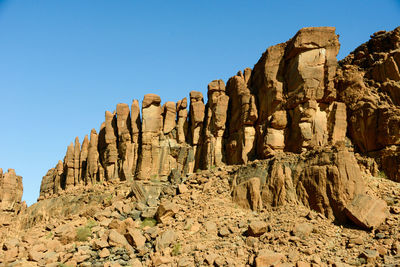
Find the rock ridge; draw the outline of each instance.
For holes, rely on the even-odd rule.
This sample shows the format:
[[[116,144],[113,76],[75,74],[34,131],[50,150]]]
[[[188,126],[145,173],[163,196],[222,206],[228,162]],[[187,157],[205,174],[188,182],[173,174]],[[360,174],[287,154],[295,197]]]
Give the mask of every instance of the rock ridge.
[[[249,177],[244,186],[233,193],[233,198],[241,201],[242,195],[268,188],[267,192],[244,205],[256,209],[261,205],[277,205],[296,200],[332,218],[342,220],[344,207],[363,190],[362,171],[376,175],[381,169],[391,180],[400,181],[400,173],[396,163],[400,161],[399,101],[397,92],[400,87],[400,28],[387,32],[379,32],[371,36],[371,40],[358,48],[339,63],[336,59],[340,46],[334,27],[310,27],[301,29],[289,41],[269,47],[252,69],[246,68],[226,81],[214,80],[208,84],[207,104],[201,92],[191,91],[188,98],[162,104],[160,96],[153,94],[144,95],[140,111],[139,100],[134,100],[131,105],[119,103],[114,112],[105,111],[105,119],[98,134],[94,128],[80,145],[78,138],[68,146],[65,158],[61,161],[43,177],[39,200],[62,194],[77,187],[136,180],[147,181],[178,181],[183,177],[200,169],[210,169],[227,165],[240,165],[259,160],[268,160],[273,163],[271,169],[261,177]],[[290,155],[297,159],[289,164]],[[315,191],[321,199],[313,199]],[[312,154],[314,158],[303,157]]]

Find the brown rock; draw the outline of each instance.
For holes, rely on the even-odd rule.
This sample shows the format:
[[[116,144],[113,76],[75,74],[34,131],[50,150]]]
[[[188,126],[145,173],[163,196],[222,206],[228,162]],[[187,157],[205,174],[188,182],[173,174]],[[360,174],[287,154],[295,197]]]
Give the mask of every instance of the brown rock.
[[[260,191],[261,186],[260,183],[260,178],[256,177],[255,177],[238,185],[234,186],[233,193],[233,201],[237,203],[239,205],[244,208],[250,208],[253,210],[259,210],[262,206],[262,201]]]
[[[382,200],[368,195],[361,194],[354,197],[352,202],[347,205],[345,209],[346,215],[356,224],[361,227],[366,229],[375,228],[382,224],[389,215],[389,214],[386,202]]]
[[[168,230],[166,231],[157,237],[155,247],[156,245],[156,251],[161,251],[166,248],[170,246],[175,241],[177,237],[174,231],[172,230]]]
[[[146,239],[142,234],[140,230],[131,228],[128,228],[126,233],[125,236],[125,237],[130,245],[138,249],[144,247],[146,240]]]
[[[44,253],[42,252],[37,251],[33,249],[30,249],[28,252],[28,259],[32,261],[38,262],[44,258]]]
[[[272,251],[265,249],[259,252],[255,260],[255,266],[258,267],[268,267],[272,265],[275,265],[281,262],[284,258],[285,257],[284,254],[280,253],[276,253]]]
[[[360,258],[365,260],[365,263],[370,263],[368,264],[375,263],[375,262],[379,256],[379,253],[375,250],[366,249],[359,255],[359,259]]]
[[[247,233],[248,233],[249,237],[250,236],[258,237],[262,235],[266,232],[268,228],[268,224],[266,222],[260,221],[254,221],[249,224]]]
[[[125,237],[116,231],[117,230],[111,229],[109,235],[108,240],[110,245],[115,246],[124,246],[128,243]]]
[[[104,248],[100,251],[99,256],[101,258],[105,258],[109,256],[110,255],[110,251],[106,248]]]
[[[175,204],[170,202],[163,202],[165,203],[161,203],[157,210],[156,215],[156,217],[158,221],[163,223],[167,221],[168,219],[172,217],[179,211],[179,207]]]

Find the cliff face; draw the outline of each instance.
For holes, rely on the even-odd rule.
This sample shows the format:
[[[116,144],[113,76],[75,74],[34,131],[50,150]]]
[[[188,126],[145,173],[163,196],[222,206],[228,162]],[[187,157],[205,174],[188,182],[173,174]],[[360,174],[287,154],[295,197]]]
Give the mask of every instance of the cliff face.
[[[242,164],[259,159],[276,159],[276,155],[312,153],[315,159],[296,159],[297,168],[287,169],[284,164],[272,173],[266,174],[259,186],[266,187],[264,202],[275,205],[294,198],[330,217],[340,217],[344,207],[355,195],[363,191],[360,170],[354,156],[353,149],[361,153],[363,157],[372,157],[364,167],[375,174],[379,168],[391,179],[400,181],[400,172],[396,166],[400,161],[400,108],[400,83],[400,28],[387,32],[379,32],[373,35],[368,43],[362,45],[338,64],[336,57],[340,46],[334,27],[302,28],[290,41],[269,47],[252,69],[248,68],[229,79],[226,84],[221,80],[212,81],[208,86],[208,100],[206,104],[200,92],[192,91],[188,100],[184,98],[176,103],[170,102],[162,104],[159,96],[152,94],[145,95],[140,113],[139,102],[135,99],[130,107],[126,104],[118,104],[113,113],[107,111],[99,132],[93,129],[80,145],[78,137],[68,148],[65,158],[61,161],[43,177],[39,200],[78,186],[85,186],[106,181],[115,182],[126,180],[167,180],[169,175],[182,176],[200,169],[208,169],[225,165]],[[287,198],[278,196],[285,187],[295,194]],[[315,191],[323,200],[314,198]],[[328,180],[326,184],[320,185],[321,180]]]
[[[362,45],[340,62],[340,67],[336,79],[336,84],[339,100],[346,104],[348,116],[349,130],[348,135],[361,154],[367,155],[375,159],[378,165],[389,179],[400,182],[400,172],[398,166],[400,162],[400,103],[399,99],[400,87],[400,27],[390,32],[381,31],[374,34],[368,42]]]

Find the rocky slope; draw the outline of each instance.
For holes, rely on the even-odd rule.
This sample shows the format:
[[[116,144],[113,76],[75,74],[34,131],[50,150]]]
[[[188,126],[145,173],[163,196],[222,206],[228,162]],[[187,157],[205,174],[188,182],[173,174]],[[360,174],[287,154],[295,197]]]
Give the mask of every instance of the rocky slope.
[[[334,27],[303,28],[289,41],[268,48],[253,68],[240,71],[225,83],[221,80],[209,82],[207,104],[200,92],[191,91],[188,99],[161,104],[160,96],[152,94],[145,95],[141,107],[136,99],[130,105],[118,104],[114,112],[107,111],[99,132],[93,129],[81,144],[78,138],[68,146],[65,158],[43,177],[38,202],[25,210],[22,205],[10,205],[21,201],[22,190],[21,178],[4,179],[0,199],[12,215],[2,229],[2,249],[0,257],[7,266],[40,266],[61,264],[87,266],[201,266],[205,265],[228,266],[295,266],[323,265],[398,264],[399,238],[396,228],[399,224],[398,190],[400,153],[399,102],[397,91],[400,87],[400,27],[390,32],[377,32],[366,42],[339,63],[336,58],[340,46]]]

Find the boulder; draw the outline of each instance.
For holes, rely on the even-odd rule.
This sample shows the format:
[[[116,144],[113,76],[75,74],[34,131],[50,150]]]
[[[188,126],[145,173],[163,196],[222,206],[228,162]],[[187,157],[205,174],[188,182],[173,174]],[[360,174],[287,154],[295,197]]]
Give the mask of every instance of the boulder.
[[[351,203],[348,204],[345,208],[345,212],[349,219],[354,223],[360,227],[367,229],[376,228],[382,224],[389,215],[389,211],[387,205],[385,201],[372,196],[367,195],[363,194],[360,194],[355,196]]]

